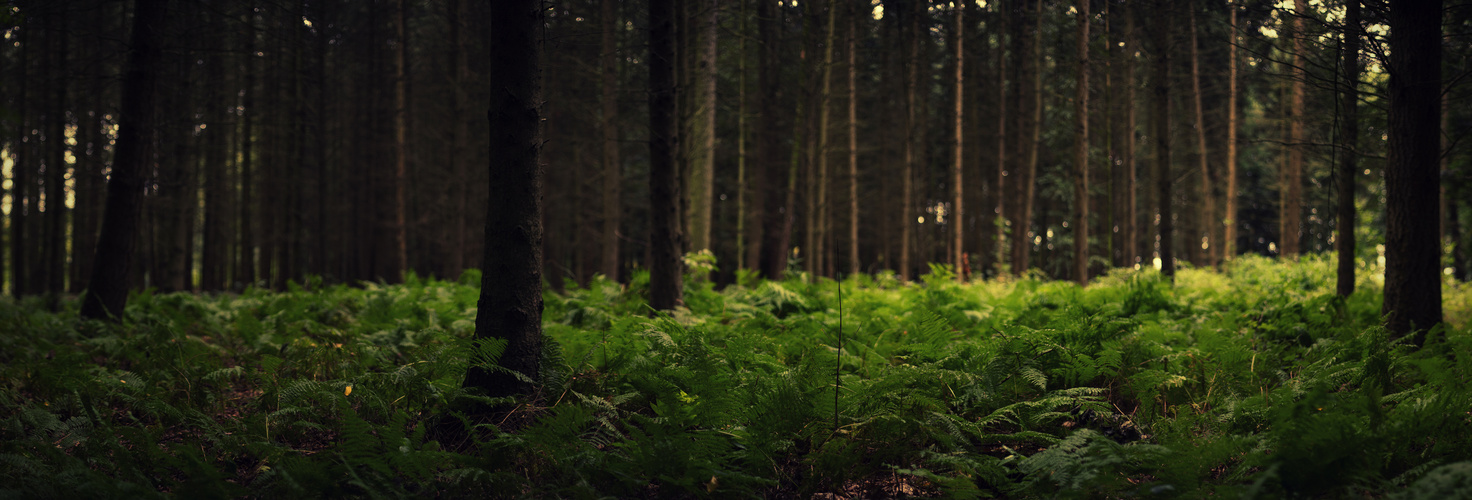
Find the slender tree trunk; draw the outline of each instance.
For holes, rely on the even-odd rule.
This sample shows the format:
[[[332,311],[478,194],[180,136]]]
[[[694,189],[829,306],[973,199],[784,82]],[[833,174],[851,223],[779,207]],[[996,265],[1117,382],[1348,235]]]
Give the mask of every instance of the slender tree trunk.
[[[29,203],[28,190],[34,143],[29,137],[33,118],[30,112],[35,93],[30,87],[30,66],[32,48],[35,38],[30,29],[21,29],[17,42],[21,44],[19,60],[15,71],[18,83],[14,102],[19,113],[12,153],[10,229],[10,247],[11,296],[18,299],[33,292],[29,286],[31,274],[27,249],[31,242],[27,235],[31,209],[35,206]]]
[[[920,44],[919,40],[922,35],[919,19],[925,11],[923,7],[917,7],[911,14],[908,40],[909,50],[908,74],[906,92],[906,139],[904,147],[904,165],[901,182],[902,188],[901,200],[899,278],[902,281],[909,281],[911,277],[912,230],[915,218],[914,211],[914,192],[913,181],[916,163],[920,161],[917,157],[922,146],[918,142],[919,128],[923,126],[917,118],[917,109],[920,104],[918,97],[920,82]]]
[[[825,275],[828,262],[828,248],[826,244],[829,230],[829,208],[828,199],[830,183],[829,176],[830,130],[832,99],[833,48],[836,41],[836,28],[837,10],[830,4],[826,12],[826,28],[824,38],[824,53],[820,96],[819,94],[818,141],[816,151],[817,176],[816,180],[817,200],[815,211],[812,215],[816,223],[816,229],[811,228],[814,244],[811,249],[810,257],[814,275]]]
[[[859,22],[859,13],[854,7],[853,3],[849,2],[849,22],[846,45],[848,77],[848,145],[849,224],[848,274],[857,275],[861,269],[859,258],[859,219],[858,182],[857,112],[856,27]]]
[[[690,95],[683,101],[691,106],[685,114],[689,122],[687,129],[690,135],[684,145],[688,155],[686,185],[689,203],[687,226],[691,251],[710,249],[714,208],[713,192],[714,180],[716,106],[716,42],[718,6],[714,0],[702,0],[688,5],[694,18],[684,23],[691,28],[688,38],[693,44],[689,58]]]
[[[737,171],[736,256],[738,269],[751,269],[759,265],[755,262],[756,252],[748,252],[748,245],[755,239],[748,235],[748,231],[755,230],[761,225],[748,223],[748,219],[753,210],[749,208],[748,199],[750,192],[747,151],[748,132],[746,87],[747,67],[746,39],[747,35],[747,0],[739,0],[739,30],[737,34],[737,58],[738,62],[737,109]]]
[[[409,34],[407,26],[408,10],[407,0],[398,0],[398,13],[396,27],[396,39],[395,136],[394,206],[393,232],[395,259],[391,279],[397,281],[403,281],[409,268],[408,259],[407,215],[408,207],[407,203],[409,118],[409,101],[408,87],[409,81],[408,38]]]
[[[1344,80],[1341,99],[1340,133],[1342,144],[1338,168],[1337,232],[1336,239],[1338,258],[1336,293],[1347,298],[1355,290],[1356,214],[1354,200],[1357,174],[1358,103],[1360,7],[1359,0],[1347,0],[1341,51]]]
[[[1417,346],[1424,344],[1426,331],[1442,320],[1440,269],[1440,248],[1435,225],[1440,181],[1437,169],[1440,152],[1439,135],[1441,88],[1441,40],[1442,2],[1438,0],[1394,2],[1390,8],[1390,45],[1396,49],[1391,53],[1390,69],[1389,144],[1386,169],[1386,262],[1383,313],[1387,318],[1387,327],[1398,336],[1416,332],[1413,340]]]
[[[47,112],[46,131],[47,158],[46,163],[45,193],[46,199],[44,249],[43,254],[46,292],[54,297],[64,292],[66,283],[64,279],[67,255],[67,210],[64,191],[68,168],[65,159],[67,148],[65,135],[68,79],[67,74],[68,36],[62,27],[61,12],[44,13],[50,25],[47,36],[53,54],[49,58],[51,84],[50,108]],[[51,7],[57,9],[59,5]]]
[[[1282,233],[1281,254],[1288,258],[1296,258],[1300,252],[1301,233],[1303,148],[1304,139],[1304,111],[1307,75],[1305,66],[1304,45],[1305,32],[1303,18],[1308,15],[1307,0],[1295,0],[1295,15],[1292,19],[1292,27],[1289,32],[1292,39],[1293,53],[1293,77],[1291,91],[1287,169],[1283,176],[1284,190],[1283,202],[1280,213]]]
[[[1237,17],[1238,9],[1234,1],[1229,3],[1228,82],[1226,159],[1228,172],[1226,191],[1224,195],[1225,205],[1225,216],[1223,222],[1223,240],[1220,245],[1221,251],[1219,255],[1222,261],[1234,259],[1236,252],[1236,238],[1237,216],[1236,209],[1238,166],[1238,58],[1237,54],[1239,41]]]
[[[1030,252],[1033,242],[1029,234],[1036,191],[1036,178],[1042,123],[1042,25],[1042,4],[1038,0],[1031,9],[1030,29],[1032,33],[1026,36],[1025,46],[1020,55],[1021,62],[1020,75],[1027,82],[1018,86],[1025,89],[1019,100],[1025,108],[1019,110],[1018,150],[1022,155],[1017,169],[1016,206],[1013,222],[1012,271],[1017,276],[1025,275],[1029,267]]]
[[[219,55],[208,59],[206,84],[209,94],[206,98],[208,105],[205,115],[207,126],[203,132],[205,136],[204,193],[204,233],[200,289],[207,291],[219,291],[225,288],[226,269],[227,227],[229,223],[229,208],[226,193],[228,182],[225,178],[227,168],[225,164],[227,143],[225,139],[230,130],[224,113],[226,98],[224,91],[224,62]],[[225,34],[221,14],[210,15],[210,42],[217,54],[226,54]]]
[[[1079,285],[1086,286],[1088,282],[1089,254],[1089,167],[1089,115],[1088,111],[1089,91],[1089,44],[1090,4],[1089,0],[1078,0],[1077,74],[1075,108],[1076,119],[1075,132],[1075,172],[1074,193],[1075,197],[1074,244],[1074,276]]]
[[[1452,145],[1444,143],[1441,158],[1441,173],[1448,182],[1442,184],[1442,199],[1444,206],[1445,220],[1442,227],[1446,234],[1444,238],[1452,244],[1453,278],[1459,281],[1469,280],[1467,273],[1467,244],[1463,241],[1460,220],[1461,216],[1460,199],[1456,188],[1460,185],[1464,186],[1461,191],[1465,192],[1465,187],[1462,183],[1454,184],[1448,187],[1448,183],[1455,182],[1455,178],[1451,172],[1450,162]],[[1450,120],[1449,99],[1442,99],[1442,137],[1449,137],[1452,132]],[[1446,193],[1452,191],[1451,196]]]
[[[995,267],[993,276],[1001,276],[1006,263],[1006,226],[1004,222],[1005,208],[1008,198],[1006,194],[1008,170],[1007,143],[1007,122],[1009,118],[1007,111],[1007,46],[1006,41],[1009,23],[1007,19],[1006,0],[996,2],[997,8],[996,15],[998,27],[996,54],[997,115],[996,168],[995,183],[992,190],[995,198],[994,213],[987,216],[994,230]]]
[[[682,300],[682,277],[681,236],[679,228],[678,205],[680,198],[676,169],[676,155],[679,139],[676,126],[674,71],[675,62],[673,0],[650,0],[649,7],[650,39],[649,69],[650,149],[651,158],[650,169],[651,238],[650,305],[654,310],[673,310]]]
[[[1125,13],[1126,22],[1123,51],[1125,59],[1124,67],[1123,116],[1124,151],[1122,159],[1125,179],[1124,212],[1121,217],[1125,221],[1121,230],[1123,234],[1123,256],[1126,266],[1135,265],[1139,260],[1140,238],[1138,205],[1137,166],[1136,152],[1137,144],[1136,126],[1137,122],[1135,95],[1136,91],[1135,66],[1137,52],[1133,4],[1126,4]]]
[[[1173,230],[1171,199],[1172,176],[1171,171],[1171,135],[1169,106],[1170,100],[1169,70],[1170,66],[1170,35],[1167,11],[1171,10],[1168,4],[1158,6],[1159,11],[1153,14],[1152,36],[1154,41],[1153,77],[1151,83],[1153,89],[1152,116],[1156,146],[1155,151],[1158,212],[1159,216],[1159,243],[1162,274],[1173,280],[1175,271],[1174,255],[1172,246]]]
[[[167,0],[137,0],[127,70],[123,84],[123,95],[114,160],[108,186],[107,206],[94,259],[94,270],[81,310],[82,317],[92,319],[116,319],[120,317],[126,304],[130,266],[136,239],[143,191],[143,170],[153,157],[155,91]]]
[[[951,213],[952,239],[951,246],[952,265],[958,280],[965,281],[968,277],[965,270],[969,268],[964,251],[963,242],[964,215],[963,200],[964,195],[963,174],[963,152],[964,88],[963,63],[965,58],[964,47],[963,19],[965,2],[959,2],[955,4],[954,19],[954,90],[954,133],[952,175],[951,175],[953,206]]]
[[[619,240],[618,233],[621,215],[620,193],[622,181],[618,139],[618,88],[617,42],[616,35],[619,28],[617,14],[618,1],[613,0],[601,0],[600,76],[602,117],[601,127],[602,139],[602,209],[601,272],[610,279],[618,280],[619,276]]]
[[[1216,208],[1212,178],[1209,166],[1209,154],[1206,138],[1206,124],[1202,101],[1203,100],[1200,79],[1200,60],[1195,9],[1193,5],[1189,10],[1189,27],[1191,31],[1191,64],[1193,101],[1199,168],[1201,178],[1200,195],[1201,208],[1199,218],[1201,222],[1199,229],[1201,234],[1192,234],[1190,240],[1184,243],[1192,248],[1200,247],[1201,265],[1215,267],[1216,263],[1212,256],[1212,245],[1220,243],[1211,239],[1217,225]]]
[[[786,165],[782,163],[779,147],[781,123],[778,119],[778,91],[781,78],[778,52],[780,27],[775,2],[759,1],[756,11],[760,43],[759,48],[757,105],[759,117],[756,142],[756,154],[762,170],[757,190],[763,198],[760,259],[763,276],[769,279],[781,279],[786,268],[791,211],[788,197],[792,186],[784,181],[788,178]]]

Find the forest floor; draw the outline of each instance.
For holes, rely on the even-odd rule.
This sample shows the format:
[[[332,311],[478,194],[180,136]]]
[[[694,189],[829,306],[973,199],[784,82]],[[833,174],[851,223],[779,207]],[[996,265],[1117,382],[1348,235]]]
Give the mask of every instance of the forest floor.
[[[1418,350],[1378,326],[1381,297],[1374,264],[1361,265],[1358,292],[1344,300],[1334,295],[1333,261],[1317,256],[1290,263],[1245,256],[1219,272],[1185,269],[1171,285],[1153,272],[1116,271],[1087,286],[1027,279],[960,284],[942,266],[912,285],[886,275],[827,280],[758,281],[743,273],[739,284],[716,291],[709,282],[690,281],[684,307],[671,316],[648,317],[646,274],[626,286],[596,278],[589,286],[545,295],[545,352],[540,394],[523,401],[482,399],[459,388],[467,366],[497,357],[501,344],[471,341],[480,276],[473,270],[455,282],[411,278],[405,285],[293,285],[284,293],[252,288],[240,294],[134,294],[122,324],[82,322],[72,300],[49,312],[43,300],[0,301],[0,498],[235,497],[673,497],[866,498],[886,497],[1145,498],[1246,497],[1468,498],[1472,482],[1472,285],[1446,283],[1446,318]],[[430,424],[448,416],[475,426],[467,441],[444,446],[428,437]],[[469,402],[515,405],[500,421],[479,421],[454,411]]]

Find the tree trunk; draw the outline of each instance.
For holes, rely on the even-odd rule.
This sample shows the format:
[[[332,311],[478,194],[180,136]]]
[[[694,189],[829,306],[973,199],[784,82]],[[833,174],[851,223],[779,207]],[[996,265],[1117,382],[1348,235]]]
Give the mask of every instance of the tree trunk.
[[[685,178],[689,207],[687,211],[690,251],[710,249],[714,208],[713,192],[714,180],[716,109],[717,5],[715,0],[702,0],[688,5],[694,18],[684,24],[692,28],[688,38],[692,43],[689,59],[690,96],[684,101],[690,105],[689,111],[683,113],[689,121],[686,129],[690,134],[685,143],[688,171]]]
[[[1161,273],[1173,281],[1175,270],[1172,242],[1173,230],[1171,199],[1171,135],[1169,106],[1170,100],[1170,83],[1169,79],[1170,49],[1169,17],[1165,12],[1170,10],[1169,4],[1156,4],[1160,11],[1153,14],[1152,37],[1154,41],[1152,88],[1153,99],[1151,106],[1156,145],[1155,152],[1158,212],[1159,216],[1159,257],[1161,261]]]
[[[200,289],[207,291],[218,291],[225,288],[226,273],[227,239],[230,209],[226,192],[229,181],[225,177],[227,169],[225,163],[228,143],[225,139],[230,132],[225,114],[226,98],[224,91],[224,62],[220,56],[208,58],[206,86],[208,90],[205,133],[204,195],[204,233]],[[210,16],[210,42],[217,54],[227,54],[221,12]]]
[[[1136,127],[1137,121],[1135,96],[1136,90],[1135,67],[1137,46],[1136,40],[1133,4],[1127,4],[1125,11],[1126,25],[1123,51],[1125,59],[1124,69],[1123,118],[1124,151],[1122,160],[1125,180],[1123,201],[1124,207],[1121,217],[1124,222],[1120,232],[1124,233],[1122,254],[1125,266],[1137,265],[1139,260],[1140,238],[1138,205],[1137,166],[1136,154],[1137,140]]]
[[[52,54],[46,61],[50,68],[48,76],[51,80],[50,108],[47,112],[45,144],[47,148],[45,191],[46,200],[43,263],[45,277],[45,289],[49,296],[57,296],[65,291],[64,273],[66,265],[67,211],[64,193],[68,167],[65,161],[67,146],[65,137],[68,78],[67,74],[68,34],[63,30],[60,12],[43,13],[50,24],[47,35]]]
[[[1347,0],[1342,45],[1343,86],[1341,100],[1340,133],[1342,144],[1338,168],[1338,193],[1336,218],[1337,226],[1336,242],[1338,257],[1336,293],[1347,298],[1355,289],[1356,214],[1354,201],[1357,173],[1358,102],[1360,9],[1359,0]]]
[[[1005,1],[998,1],[996,15],[998,27],[996,51],[997,127],[995,182],[992,191],[994,199],[992,214],[987,214],[986,219],[993,228],[994,261],[995,267],[992,271],[992,276],[1001,276],[1006,263],[1006,226],[1004,222],[1007,181],[1007,122],[1009,117],[1007,113],[1007,57],[1006,42],[1008,21]]]
[[[1036,189],[1036,178],[1042,123],[1042,24],[1042,4],[1038,0],[1031,9],[1031,34],[1025,36],[1025,46],[1020,52],[1019,80],[1028,80],[1019,84],[1020,91],[1019,102],[1024,106],[1018,113],[1018,135],[1017,150],[1022,154],[1016,169],[1015,209],[1012,218],[1013,243],[1011,260],[1013,273],[1018,276],[1025,275],[1029,267],[1030,252],[1034,241],[1029,235]]]
[[[965,2],[955,3],[953,36],[954,40],[954,86],[954,134],[952,175],[951,175],[953,206],[951,212],[952,240],[951,247],[952,265],[958,280],[965,282],[968,266],[963,245],[964,240],[963,177],[963,152],[964,88],[963,63],[965,58],[964,47],[963,19]]]
[[[470,114],[468,54],[470,50],[469,39],[464,33],[465,0],[448,0],[448,28],[450,39],[452,74],[452,111],[448,157],[451,170],[450,191],[454,197],[450,223],[451,247],[447,253],[447,278],[454,279],[461,275],[465,268],[468,240],[468,217],[471,180],[468,167],[470,157],[468,146],[470,142],[468,124]],[[609,21],[605,20],[606,30]]]
[[[1237,74],[1238,58],[1237,53],[1239,40],[1237,19],[1238,9],[1235,3],[1228,3],[1229,15],[1228,70],[1227,135],[1226,145],[1227,149],[1226,161],[1228,170],[1226,191],[1224,195],[1225,205],[1225,216],[1223,222],[1223,240],[1220,245],[1221,251],[1219,255],[1221,260],[1230,260],[1236,256],[1236,238],[1237,216],[1236,210],[1238,161],[1238,79]]]
[[[859,230],[858,169],[857,120],[857,100],[856,31],[860,13],[850,1],[849,6],[850,18],[846,40],[848,92],[848,150],[849,226],[848,271],[849,275],[857,275],[861,270],[859,255]]]
[[[12,140],[11,205],[9,225],[10,229],[10,244],[11,296],[18,299],[33,292],[30,287],[30,265],[27,248],[32,243],[27,233],[31,211],[35,205],[29,203],[28,190],[34,145],[30,132],[32,126],[30,109],[33,105],[35,91],[30,88],[30,66],[32,47],[35,38],[30,29],[21,29],[18,42],[21,46],[18,67],[15,71],[19,84],[13,102],[18,111],[16,134]]]
[[[828,199],[829,189],[830,123],[832,99],[832,83],[833,49],[836,39],[836,28],[837,10],[830,4],[826,11],[826,26],[824,38],[824,53],[821,86],[818,104],[819,108],[818,123],[818,140],[815,152],[817,172],[816,181],[816,207],[812,215],[817,227],[811,227],[813,244],[809,255],[813,274],[824,275],[828,264],[828,249],[827,245],[829,213]]]
[[[788,167],[782,162],[779,148],[781,124],[778,118],[778,92],[781,79],[778,55],[780,27],[775,2],[757,1],[757,19],[759,36],[758,81],[757,105],[759,117],[756,142],[756,155],[762,167],[757,190],[763,198],[760,259],[762,275],[768,279],[781,279],[786,268],[791,214],[787,201],[792,186],[786,182]]]
[[[601,272],[610,279],[619,280],[619,229],[621,213],[620,193],[622,181],[618,139],[618,59],[616,34],[619,28],[617,16],[618,1],[612,0],[601,0],[600,72],[602,119],[601,125],[602,141],[602,205]]]
[[[491,371],[475,364],[469,369],[463,386],[482,390],[489,397],[533,394],[540,379],[539,370],[542,353],[542,187],[544,175],[540,162],[542,142],[540,60],[538,37],[542,14],[538,0],[499,0],[491,4],[492,53],[489,70],[491,76],[490,141],[489,189],[492,194],[488,199],[481,287],[474,339],[478,341],[505,340],[505,348],[498,363],[501,368],[524,375],[529,381],[517,378],[506,371]]]
[[[388,279],[401,282],[405,279],[408,269],[407,204],[409,117],[409,99],[408,88],[409,80],[408,39],[409,34],[407,25],[408,11],[407,0],[398,0],[398,13],[396,27],[396,40],[395,135],[394,206],[393,233],[394,243],[394,266]]]
[[[680,198],[676,169],[676,155],[679,139],[676,129],[674,70],[675,62],[673,0],[651,0],[649,4],[650,50],[648,61],[650,84],[649,100],[650,130],[650,190],[651,224],[650,305],[654,310],[672,310],[681,302],[682,278],[681,234],[679,228],[678,205]]]
[[[137,0],[127,70],[123,84],[123,95],[114,160],[108,186],[107,206],[94,259],[93,272],[81,310],[82,318],[117,320],[121,316],[127,299],[129,271],[137,234],[143,188],[143,171],[152,160],[154,148],[155,87],[164,29],[163,25],[167,0]]]
[[[1075,108],[1076,117],[1075,132],[1075,172],[1074,195],[1075,208],[1074,233],[1074,277],[1081,287],[1088,284],[1089,255],[1089,161],[1089,116],[1088,112],[1089,90],[1089,44],[1090,4],[1089,0],[1078,0],[1077,74]]]
[[[1295,0],[1295,14],[1292,18],[1292,27],[1289,31],[1293,48],[1293,76],[1291,90],[1287,167],[1283,177],[1283,192],[1280,216],[1281,222],[1281,255],[1288,258],[1296,258],[1300,252],[1301,232],[1303,148],[1304,139],[1304,110],[1307,78],[1304,39],[1305,35],[1303,18],[1308,15],[1306,0]]]
[[[919,128],[923,126],[917,118],[917,109],[920,104],[918,97],[920,82],[920,37],[924,35],[921,31],[920,17],[926,10],[918,5],[911,13],[910,28],[908,35],[909,52],[908,73],[906,92],[906,139],[904,147],[904,165],[901,182],[902,190],[901,200],[899,277],[900,281],[909,281],[911,277],[911,262],[914,209],[914,190],[913,181],[916,163],[920,161],[917,157],[917,149],[923,150],[918,140]],[[921,0],[915,3],[926,3]]]
[[[1396,1],[1390,7],[1390,44],[1393,48],[1390,59],[1388,156],[1385,171],[1386,193],[1386,262],[1383,309],[1388,328],[1397,335],[1415,334],[1412,341],[1419,346],[1424,343],[1427,330],[1442,321],[1442,300],[1440,276],[1440,251],[1436,223],[1439,193],[1438,162],[1441,150],[1438,131],[1441,111],[1441,40],[1442,0]]]
[[[1196,12],[1194,6],[1189,6],[1189,27],[1191,31],[1191,77],[1197,146],[1199,173],[1201,177],[1200,192],[1199,233],[1193,233],[1184,244],[1191,248],[1200,248],[1200,265],[1215,267],[1216,263],[1212,257],[1212,244],[1217,243],[1211,237],[1215,232],[1217,224],[1215,200],[1208,160],[1209,156],[1206,138],[1206,123],[1203,109],[1200,79],[1200,58],[1196,25]]]

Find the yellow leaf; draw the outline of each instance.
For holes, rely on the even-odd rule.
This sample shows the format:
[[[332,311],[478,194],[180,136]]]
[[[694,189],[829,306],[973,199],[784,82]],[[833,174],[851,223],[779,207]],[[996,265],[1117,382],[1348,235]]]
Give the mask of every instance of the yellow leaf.
[[[351,385],[347,385],[344,392],[345,396],[347,396],[351,394],[353,388]]]
[[[713,493],[716,489],[718,485],[718,481],[717,477],[713,475],[708,483],[705,485],[708,493]]]

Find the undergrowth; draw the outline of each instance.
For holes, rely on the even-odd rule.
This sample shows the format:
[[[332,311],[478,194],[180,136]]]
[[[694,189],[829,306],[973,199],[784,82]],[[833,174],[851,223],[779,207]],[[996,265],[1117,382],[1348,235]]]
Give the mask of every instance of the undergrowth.
[[[547,341],[542,392],[505,421],[478,422],[467,446],[440,446],[426,429],[469,394],[459,386],[468,364],[499,352],[500,345],[471,343],[479,280],[474,270],[455,282],[412,278],[405,285],[307,286],[219,295],[135,293],[122,324],[82,322],[72,301],[53,313],[38,298],[0,304],[0,498],[269,497],[809,497],[822,493],[858,498],[913,496],[1032,498],[1360,497],[1426,499],[1466,495],[1472,480],[1472,339],[1466,317],[1472,289],[1447,284],[1448,321],[1418,350],[1379,328],[1379,285],[1371,268],[1353,297],[1335,298],[1332,262],[1311,256],[1290,264],[1247,256],[1219,273],[1186,269],[1172,285],[1152,272],[1115,271],[1087,287],[1028,279],[959,284],[944,266],[908,285],[889,275],[765,282],[748,275],[722,290],[692,275],[682,310],[652,319],[643,298],[647,274],[624,286],[601,278],[544,298]]]

